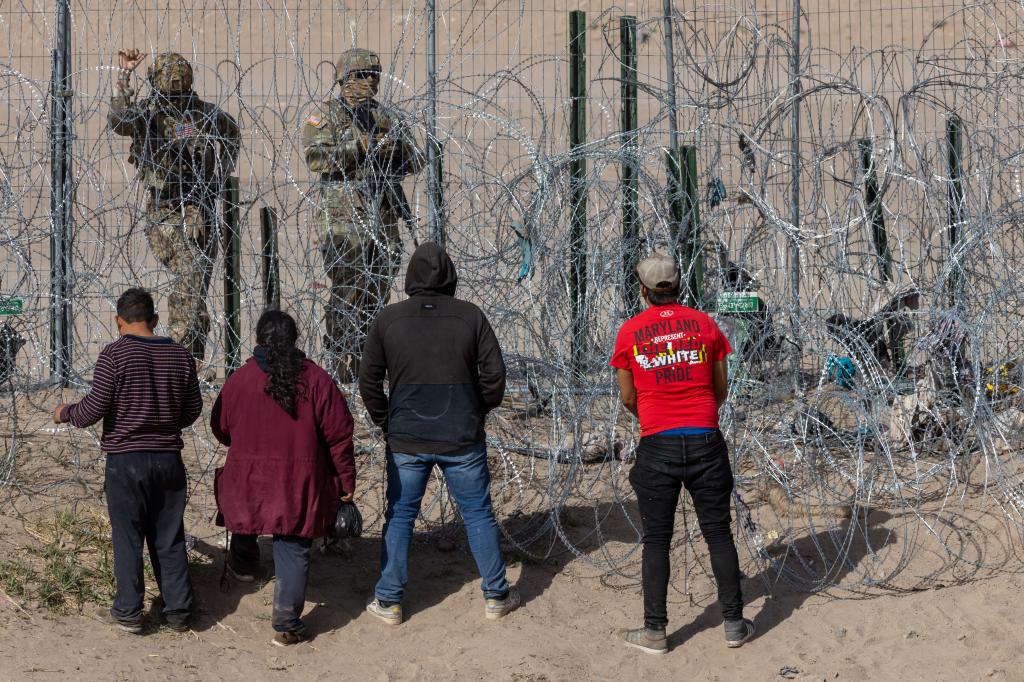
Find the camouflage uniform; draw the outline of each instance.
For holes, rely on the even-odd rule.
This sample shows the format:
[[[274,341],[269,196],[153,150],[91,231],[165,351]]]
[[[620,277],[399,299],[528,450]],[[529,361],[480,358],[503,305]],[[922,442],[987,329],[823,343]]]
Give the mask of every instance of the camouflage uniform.
[[[132,138],[129,161],[140,171],[146,192],[146,235],[156,259],[174,275],[169,298],[168,328],[171,337],[188,348],[197,359],[202,360],[210,324],[206,298],[217,250],[216,201],[226,179],[233,169],[240,150],[240,131],[234,119],[215,105],[201,100],[192,90],[192,68],[181,55],[170,53],[158,56],[148,73],[154,90],[148,98],[135,103],[133,90],[121,90],[112,97],[108,121],[114,133]]]
[[[372,96],[376,94],[376,79],[361,103],[345,98],[346,84],[352,74],[381,73],[378,55],[366,50],[354,49],[344,53],[337,64],[336,79],[342,86],[342,96],[323,102],[305,120],[302,131],[305,158],[310,171],[319,175],[317,221],[323,240],[321,248],[331,286],[325,318],[325,351],[328,369],[343,381],[355,381],[364,338],[372,319],[388,299],[401,260],[400,222],[412,218],[400,182],[403,177],[420,171],[424,161],[398,111],[385,110]]]

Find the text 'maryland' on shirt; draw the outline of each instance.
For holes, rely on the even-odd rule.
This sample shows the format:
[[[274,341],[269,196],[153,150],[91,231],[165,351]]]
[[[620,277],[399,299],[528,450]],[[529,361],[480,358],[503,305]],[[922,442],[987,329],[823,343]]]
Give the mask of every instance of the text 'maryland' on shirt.
[[[712,374],[713,363],[724,359],[733,351],[728,341],[715,322],[705,313],[677,304],[665,306],[653,306],[624,323],[618,333],[610,366],[631,371],[637,394],[637,401],[642,437],[681,427],[718,428],[718,410],[714,394]]]

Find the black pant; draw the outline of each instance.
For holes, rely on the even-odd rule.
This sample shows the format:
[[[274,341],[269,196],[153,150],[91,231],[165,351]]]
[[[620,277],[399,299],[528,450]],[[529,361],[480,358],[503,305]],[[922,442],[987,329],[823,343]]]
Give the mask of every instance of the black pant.
[[[273,535],[273,552],[275,572],[275,585],[273,602],[272,625],[276,632],[302,632],[306,629],[301,619],[305,603],[305,596],[308,580],[312,539],[288,535]],[[233,534],[231,535],[230,550],[233,558],[243,564],[257,564],[261,556],[256,535]]]
[[[743,607],[737,551],[732,537],[730,503],[733,481],[726,444],[720,431],[705,435],[693,436],[650,436],[642,438],[636,452],[636,461],[628,477],[636,493],[643,529],[642,581],[644,597],[645,627],[662,630],[668,624],[666,598],[670,572],[669,554],[680,490],[683,485],[691,495],[700,527],[709,549],[712,569],[718,588],[718,595],[725,620],[741,619]]]
[[[150,559],[164,604],[164,613],[169,620],[184,620],[193,610],[193,594],[189,572],[183,520],[186,499],[187,481],[185,469],[179,452],[134,452],[107,455],[105,471],[105,488],[112,532],[116,592],[111,612],[118,619],[135,619],[142,615],[144,594],[143,541],[148,546]]]

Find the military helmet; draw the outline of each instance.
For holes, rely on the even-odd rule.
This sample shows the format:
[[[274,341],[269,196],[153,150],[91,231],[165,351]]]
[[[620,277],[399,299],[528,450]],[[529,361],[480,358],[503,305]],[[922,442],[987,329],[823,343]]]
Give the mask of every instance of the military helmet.
[[[171,52],[158,55],[149,70],[149,79],[155,89],[165,94],[181,94],[191,91],[193,80],[193,71],[189,62],[180,54]]]
[[[344,82],[351,73],[361,71],[374,71],[379,74],[381,70],[381,63],[378,55],[374,52],[361,48],[352,48],[342,53],[336,64],[336,82]]]

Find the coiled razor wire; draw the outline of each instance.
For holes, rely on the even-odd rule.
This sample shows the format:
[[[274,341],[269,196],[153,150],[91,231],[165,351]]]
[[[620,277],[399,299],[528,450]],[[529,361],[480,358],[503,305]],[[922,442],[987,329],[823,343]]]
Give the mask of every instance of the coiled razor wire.
[[[1019,2],[951,2],[913,44],[861,49],[821,39],[829,15],[805,9],[799,92],[791,87],[791,14],[736,0],[675,9],[677,113],[669,111],[660,3],[631,4],[638,18],[640,123],[633,137],[620,132],[619,6],[588,15],[587,143],[570,151],[567,51],[565,13],[524,2],[495,7],[457,2],[438,8],[443,38],[436,91],[448,248],[460,272],[459,295],[480,304],[498,333],[509,369],[509,396],[487,421],[495,500],[508,548],[537,560],[580,559],[612,585],[635,586],[639,573],[639,516],[626,478],[638,437],[637,423],[621,407],[607,362],[617,328],[625,319],[626,260],[672,245],[673,224],[664,161],[670,117],[677,117],[680,138],[697,149],[703,298],[733,341],[730,400],[722,415],[736,477],[736,530],[746,571],[770,586],[912,589],[1006,570],[1015,553],[1024,509],[1024,410],[1021,405],[1024,286],[1024,207],[1021,183],[1024,64],[1018,51],[1024,10]],[[385,65],[380,100],[401,114],[423,146],[429,93],[422,79],[426,29],[422,7],[361,4],[357,8],[271,2],[147,9],[113,0],[102,10],[72,3],[74,172],[72,389],[56,390],[49,379],[49,54],[37,46],[54,44],[51,5],[27,0],[0,13],[8,47],[0,57],[0,221],[3,297],[24,300],[23,314],[7,317],[1,342],[14,350],[1,374],[7,418],[0,472],[5,514],[12,519],[98,500],[101,465],[97,429],[78,431],[50,424],[53,405],[83,395],[99,348],[112,339],[113,302],[125,287],[142,283],[163,299],[170,283],[142,236],[144,188],[127,158],[127,141],[104,128],[118,50],[133,43],[150,54],[176,49],[192,60],[198,94],[236,116],[242,129],[242,329],[249,330],[263,308],[259,209],[272,206],[279,216],[281,299],[301,325],[306,351],[320,359],[328,282],[318,247],[319,194],[303,163],[300,124],[331,91],[336,53],[354,44],[378,49]],[[582,157],[587,164],[585,339],[573,339],[569,311],[571,164]],[[190,532],[213,538],[213,470],[225,457],[206,425],[208,414],[185,434],[191,482]],[[358,422],[359,497],[370,532],[383,524],[383,446],[353,388],[345,387]],[[683,504],[675,548],[678,590],[690,594],[693,571],[711,575],[688,502]],[[222,262],[218,257],[208,302],[214,318],[206,360],[224,376]],[[421,531],[449,535],[456,514],[439,479],[424,502]],[[621,168],[636,168],[640,238],[623,239]],[[427,234],[425,174],[405,179],[421,240]],[[962,178],[953,177],[945,128],[954,115],[963,124]],[[755,312],[725,313],[721,295],[760,298]],[[883,222],[891,261],[887,275],[872,229]],[[589,349],[582,376],[570,364],[574,342]],[[800,221],[794,225],[790,190],[795,176],[801,192]],[[794,115],[801,124],[796,168],[789,132]],[[219,380],[204,386],[211,403]]]

